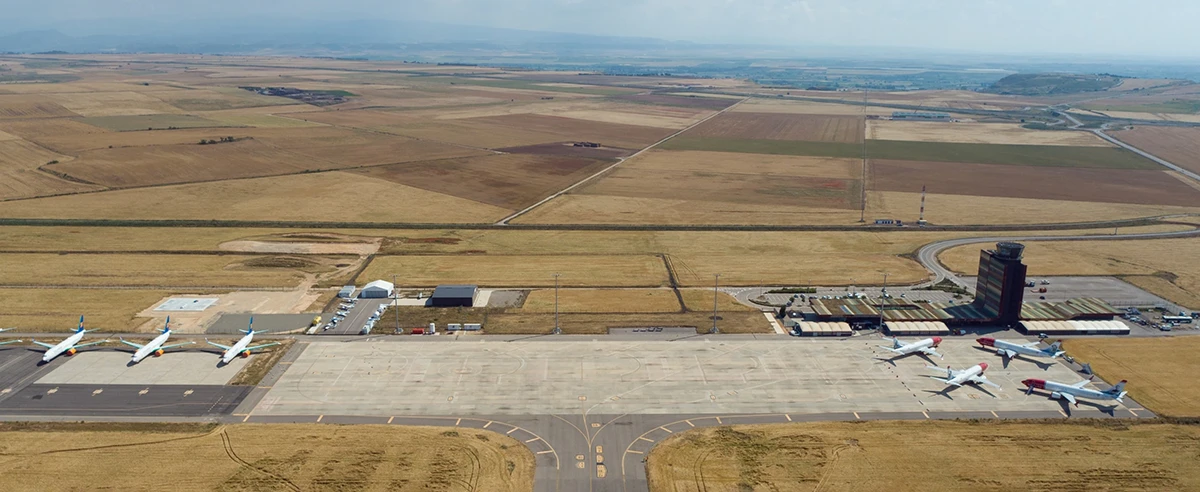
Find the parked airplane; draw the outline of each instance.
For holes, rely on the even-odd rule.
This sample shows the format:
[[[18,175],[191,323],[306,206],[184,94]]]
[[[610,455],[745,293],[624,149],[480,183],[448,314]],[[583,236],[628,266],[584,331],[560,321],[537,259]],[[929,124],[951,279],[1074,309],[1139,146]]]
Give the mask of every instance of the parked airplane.
[[[2,342],[0,342],[0,345],[4,345],[16,343],[20,343],[23,341],[18,339],[19,340],[14,340]],[[0,332],[3,332],[11,330],[11,328],[3,328],[5,329],[0,329]]]
[[[135,364],[152,354],[156,357],[162,356],[165,350],[195,343],[193,341],[170,345],[164,345],[171,335],[171,331],[169,327],[170,318],[168,315],[161,334],[145,345],[141,345],[120,339],[122,343],[137,348],[131,359],[131,363]]]
[[[267,330],[259,331],[252,330],[253,322],[253,318],[251,318],[249,324],[248,329],[244,331],[245,335],[236,343],[232,346],[227,346],[204,340],[209,344],[220,348],[225,351],[222,356],[222,363],[227,364],[233,360],[236,356],[248,357],[253,350],[279,345],[280,344],[275,342],[253,346],[248,346],[252,342],[254,334],[265,333]]]
[[[975,340],[982,346],[995,348],[997,354],[1009,359],[1015,358],[1019,355],[1038,357],[1056,358],[1066,353],[1061,348],[1062,344],[1061,340],[1055,342],[1045,349],[1038,348],[1040,342],[1031,342],[1023,344],[998,340],[988,337],[984,337]]]
[[[985,384],[1001,389],[999,385],[988,380],[984,374],[988,366],[986,363],[980,363],[964,370],[956,371],[948,367],[944,368],[935,366],[926,366],[928,369],[945,372],[946,377],[930,376],[931,378],[949,385],[956,386],[960,386],[966,383]]]
[[[890,346],[879,346],[900,356],[904,356],[919,352],[928,355],[932,355],[942,358],[944,357],[933,349],[938,347],[943,340],[939,337],[934,337],[921,340],[908,344],[903,344],[896,338],[892,338],[893,344]]]
[[[1050,391],[1049,398],[1054,399],[1064,399],[1078,407],[1077,397],[1081,397],[1098,400],[1114,400],[1118,402],[1123,402],[1123,398],[1127,393],[1124,389],[1127,381],[1123,380],[1108,390],[1102,391],[1084,388],[1093,379],[1091,378],[1070,385],[1051,381],[1036,379],[1026,379],[1021,382],[1027,387],[1026,394],[1031,394],[1035,388]]]
[[[78,327],[75,333],[61,342],[55,345],[39,342],[35,340],[31,340],[31,342],[47,349],[42,359],[42,362],[49,362],[59,355],[64,354],[70,356],[76,354],[79,348],[95,345],[107,342],[107,339],[100,341],[81,344],[79,342],[85,333],[96,331],[97,330],[85,330],[84,325],[84,317],[81,315]]]

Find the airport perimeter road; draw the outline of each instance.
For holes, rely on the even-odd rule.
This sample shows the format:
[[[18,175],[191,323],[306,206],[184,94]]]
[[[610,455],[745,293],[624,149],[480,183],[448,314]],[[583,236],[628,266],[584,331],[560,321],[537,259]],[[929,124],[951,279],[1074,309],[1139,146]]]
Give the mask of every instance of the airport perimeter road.
[[[1200,236],[1200,229],[1193,230],[1150,233],[1110,235],[1065,235],[1055,236],[977,237],[952,239],[931,243],[924,246],[918,251],[918,261],[932,273],[932,279],[915,287],[919,287],[938,284],[944,280],[948,280],[970,291],[974,290],[974,285],[964,281],[939,262],[938,256],[941,252],[954,247],[977,243],[991,243],[1007,241],[1025,242],[1038,241],[1049,241],[1134,240],[1157,239]]]

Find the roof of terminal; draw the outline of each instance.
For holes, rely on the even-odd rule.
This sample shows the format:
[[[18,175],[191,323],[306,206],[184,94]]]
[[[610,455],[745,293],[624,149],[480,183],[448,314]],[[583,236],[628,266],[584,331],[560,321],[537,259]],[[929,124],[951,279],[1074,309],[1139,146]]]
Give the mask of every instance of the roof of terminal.
[[[971,303],[933,302],[927,303],[895,298],[884,299],[882,305],[879,299],[838,298],[832,299],[811,298],[810,305],[820,318],[853,318],[870,319],[879,317],[879,307],[883,307],[885,321],[983,321],[996,318],[996,314]],[[1093,316],[1115,316],[1121,313],[1103,300],[1092,298],[1081,298],[1058,302],[1028,302],[1023,305],[1020,319],[1035,320],[1065,320]]]

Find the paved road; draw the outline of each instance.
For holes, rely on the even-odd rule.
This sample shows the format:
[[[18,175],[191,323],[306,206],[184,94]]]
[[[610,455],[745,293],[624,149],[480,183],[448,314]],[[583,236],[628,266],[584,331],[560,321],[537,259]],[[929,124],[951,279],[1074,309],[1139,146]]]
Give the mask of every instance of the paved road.
[[[1078,241],[1101,240],[1131,240],[1154,239],[1200,236],[1200,229],[1165,232],[1113,235],[1088,235],[1084,236],[1074,235],[1044,236],[975,237],[944,240],[925,245],[918,252],[918,261],[932,273],[932,279],[917,286],[933,285],[948,280],[969,290],[973,290],[975,286],[964,281],[939,262],[938,256],[941,252],[954,247],[977,243],[992,243],[1006,241],[1026,242],[1035,241]]]
[[[1159,164],[1175,171],[1196,181],[1200,181],[1200,174],[1190,171],[1142,150],[1132,146],[1103,132],[1101,129],[1093,129],[1092,132],[1103,139],[1121,147],[1138,154]]]

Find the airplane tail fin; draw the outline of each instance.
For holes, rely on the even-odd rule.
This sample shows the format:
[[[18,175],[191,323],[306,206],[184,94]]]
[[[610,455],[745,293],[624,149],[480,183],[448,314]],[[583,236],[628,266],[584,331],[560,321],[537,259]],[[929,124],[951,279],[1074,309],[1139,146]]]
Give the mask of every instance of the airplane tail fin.
[[[86,332],[85,328],[84,319],[84,315],[81,315],[80,317],[78,326],[76,331],[79,332]]]
[[[1126,393],[1124,389],[1126,385],[1127,381],[1126,380],[1122,380],[1119,382],[1109,390],[1109,392],[1117,394],[1123,397]]]
[[[892,340],[893,343],[892,346],[893,349],[897,349],[903,346],[899,340],[895,337],[893,337]]]
[[[170,331],[169,325],[170,323],[170,316],[168,316],[165,321],[162,333],[166,333]]]
[[[253,317],[251,316],[249,321],[248,328],[243,332],[247,334],[252,334],[254,333],[253,326]]]
[[[1056,354],[1056,356],[1063,353],[1062,348],[1062,340],[1058,340],[1051,344],[1049,348],[1049,352]]]

